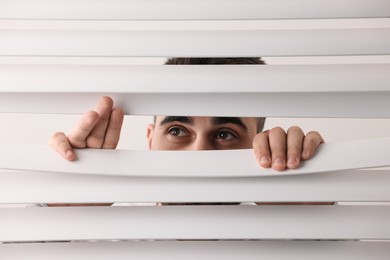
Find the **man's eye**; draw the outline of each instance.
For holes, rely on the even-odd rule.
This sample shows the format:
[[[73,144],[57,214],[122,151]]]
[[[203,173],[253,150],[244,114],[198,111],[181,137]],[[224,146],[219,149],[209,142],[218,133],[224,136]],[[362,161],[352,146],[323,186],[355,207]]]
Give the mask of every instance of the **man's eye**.
[[[177,127],[173,127],[168,130],[168,134],[172,135],[173,136],[182,137],[187,135],[187,133],[184,129]]]
[[[222,131],[218,131],[216,135],[216,138],[222,140],[230,140],[237,139],[237,136],[233,133],[229,131],[223,130]]]

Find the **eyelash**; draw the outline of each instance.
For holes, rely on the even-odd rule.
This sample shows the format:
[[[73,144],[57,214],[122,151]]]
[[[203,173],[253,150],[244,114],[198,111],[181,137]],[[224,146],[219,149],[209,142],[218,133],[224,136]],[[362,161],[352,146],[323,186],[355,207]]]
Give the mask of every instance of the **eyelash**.
[[[183,137],[172,133],[172,131],[176,130],[177,131],[181,131],[186,133],[184,134],[188,134],[188,131],[181,127],[177,126],[172,126],[174,127],[170,127],[167,131],[167,135],[168,134],[174,137]]]
[[[233,136],[234,139],[238,139],[238,137],[239,137],[237,133],[231,130],[223,129],[219,130],[218,130],[216,134],[216,139],[227,141],[231,141],[233,140],[229,139],[218,138],[218,135],[222,133],[226,133],[232,136]]]
[[[230,129],[221,129],[217,131],[214,138],[221,142],[225,141],[226,142],[233,141],[239,139],[239,135],[234,131]],[[166,134],[172,137],[173,138],[182,138],[187,136],[188,135],[188,131],[184,128],[180,126],[172,126],[171,128],[170,126],[166,132]],[[221,134],[222,133],[226,133],[232,137],[230,138],[220,138],[217,136]],[[179,132],[178,134],[174,134],[173,131],[177,131]],[[183,133],[184,131],[184,135],[180,135]]]

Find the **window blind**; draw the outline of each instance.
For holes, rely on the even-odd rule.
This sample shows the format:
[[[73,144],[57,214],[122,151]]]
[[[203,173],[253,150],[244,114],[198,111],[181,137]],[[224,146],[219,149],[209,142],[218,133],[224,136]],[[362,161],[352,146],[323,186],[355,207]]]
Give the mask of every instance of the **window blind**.
[[[80,151],[80,161],[74,164],[62,160],[45,146],[0,144],[0,204],[0,257],[6,259],[67,259],[71,257],[87,259],[127,259],[132,256],[142,259],[168,258],[173,259],[192,258],[258,259],[259,255],[272,259],[330,259],[387,259],[390,252],[389,205],[389,170],[359,169],[389,165],[389,138],[324,144],[315,160],[306,162],[301,169],[278,174],[257,168],[250,151],[177,152],[105,151]],[[79,114],[93,106],[100,95],[111,95],[127,114],[146,115],[169,114],[212,116],[260,116],[360,118],[389,118],[389,64],[268,65],[264,66],[169,66],[50,64],[51,60],[71,57],[86,58],[171,57],[252,57],[261,56],[276,57],[389,55],[390,37],[389,29],[390,3],[384,0],[356,1],[233,1],[102,1],[44,1],[0,0],[0,58],[46,59],[49,65],[17,63],[0,65],[0,113],[27,113]],[[362,27],[308,28],[183,29],[191,21],[206,22],[268,20],[280,19],[286,23],[298,19],[309,24],[320,19],[332,19],[341,23],[352,18],[363,23]],[[251,202],[255,201],[274,203],[297,202],[336,202],[337,205],[188,206],[132,207],[42,207],[14,208],[9,204],[148,202],[178,203],[195,202]],[[160,160],[170,165],[172,154],[184,163],[168,172],[150,168],[150,160]],[[135,22],[167,24],[170,28],[161,30],[138,28]],[[378,17],[383,20],[383,26],[363,26]],[[91,161],[99,161],[98,169],[92,167]],[[166,22],[179,23],[179,30]],[[112,26],[119,22],[124,26],[119,29]],[[130,158],[134,161],[133,168],[128,166]],[[341,203],[354,202],[348,206]]]

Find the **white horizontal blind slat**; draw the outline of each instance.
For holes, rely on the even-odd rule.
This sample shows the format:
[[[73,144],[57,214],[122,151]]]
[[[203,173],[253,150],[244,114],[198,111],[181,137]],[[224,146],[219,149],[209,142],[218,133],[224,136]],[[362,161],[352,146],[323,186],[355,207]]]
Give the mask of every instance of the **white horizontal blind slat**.
[[[4,259],[23,260],[27,259],[34,260],[49,260],[53,259],[62,260],[74,259],[95,260],[102,260],[111,259],[115,256],[118,260],[135,258],[141,260],[179,259],[196,260],[200,259],[211,260],[217,259],[234,260],[239,259],[248,260],[256,260],[260,258],[273,259],[308,260],[312,260],[314,255],[317,260],[342,260],[346,259],[363,260],[374,258],[377,260],[387,260],[390,253],[390,247],[388,242],[362,242],[340,241],[240,241],[221,241],[207,242],[173,241],[165,242],[167,241],[140,242],[112,242],[42,243],[10,244],[0,245],[0,257]]]
[[[77,173],[97,175],[138,176],[142,177],[149,176],[172,177],[240,177],[271,176],[276,173],[270,169],[260,168],[257,164],[252,149],[217,151],[161,151],[142,151],[87,149],[78,150],[78,159],[77,163],[67,161],[60,157],[49,146],[4,144],[0,148],[0,169],[8,169],[38,171],[70,173]],[[288,170],[278,175],[286,174],[290,175],[317,173],[343,170],[390,166],[390,137],[370,139],[323,144],[319,147],[317,155],[304,163],[304,167]]]
[[[163,207],[104,207],[10,208],[0,208],[0,241],[46,241],[126,239],[344,239],[390,239],[390,226],[388,222],[390,215],[390,206],[165,206]]]
[[[390,91],[390,64],[333,64],[311,65],[230,65],[226,66],[212,65],[181,65],[177,66],[157,65],[36,65],[14,64],[12,65],[0,65],[0,93],[108,93],[237,93],[248,93],[313,92],[317,93],[322,92],[369,92]]]
[[[152,56],[169,57],[235,57],[281,56],[344,55],[390,55],[390,28],[371,28],[369,29],[333,29],[311,30],[256,30],[240,31],[236,30],[228,31],[76,31],[66,30],[62,31],[46,30],[0,30],[0,55],[8,56],[12,55],[17,56],[102,56],[119,57],[123,56],[148,57]]]
[[[389,17],[390,3],[385,0],[346,0],[342,1],[332,0],[318,0],[314,2],[306,0],[275,0],[271,1],[263,0],[179,0],[167,0],[163,1],[153,0],[122,0],[113,2],[108,0],[51,0],[1,0],[0,19],[55,19],[78,20],[185,20],[248,19],[284,19],[307,18],[339,18],[362,17]]]
[[[210,66],[205,65],[171,66],[95,66],[0,65],[0,112],[21,113],[83,113],[95,105],[97,99],[102,95],[111,95],[117,104],[125,109],[125,114],[154,115],[158,114],[177,115],[177,107],[180,107],[180,115],[215,116],[274,116],[311,117],[379,117],[390,118],[390,83],[389,64],[355,65],[280,65],[254,66],[250,65]]]
[[[97,100],[103,95],[111,96],[119,107],[123,108],[128,115],[166,115],[189,116],[213,116],[252,117],[301,117],[340,118],[390,118],[390,94],[388,90],[384,92],[350,92],[340,93],[336,92],[320,93],[291,93],[287,92],[277,93],[230,93],[225,94],[213,93],[143,94],[102,93],[98,94],[78,93],[26,93],[22,94],[12,93],[5,93],[0,95],[0,112],[4,113],[81,114],[95,107]]]
[[[329,174],[314,174],[295,176],[278,176],[277,172],[273,177],[233,178],[163,178],[159,177],[149,178],[136,177],[98,176],[70,174],[4,171],[0,172],[0,203],[15,203],[26,204],[49,203],[102,203],[125,202],[251,202],[335,202],[339,201],[346,202],[390,202],[390,170],[365,170],[361,171],[336,172]]]
[[[1,20],[0,26],[0,30],[49,30],[53,31],[57,30],[62,31],[70,30],[79,31],[145,31],[204,31],[232,31],[241,30],[245,31],[252,30],[305,30],[337,29],[390,28],[390,20],[387,18],[383,18],[357,19],[336,19],[284,20],[226,20],[212,21],[208,20],[202,21],[191,20],[187,21],[153,21],[149,20],[143,21],[114,21],[94,20],[90,21],[76,20]]]

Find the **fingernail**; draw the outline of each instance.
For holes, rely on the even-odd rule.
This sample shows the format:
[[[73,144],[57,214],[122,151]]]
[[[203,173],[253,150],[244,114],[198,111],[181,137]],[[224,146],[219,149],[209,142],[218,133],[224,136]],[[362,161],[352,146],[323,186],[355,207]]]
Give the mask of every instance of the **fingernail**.
[[[263,155],[260,159],[260,165],[264,166],[268,166],[270,163],[270,159],[268,157],[264,156]]]
[[[291,166],[294,166],[298,164],[298,160],[296,158],[292,157],[291,156],[288,160],[287,164]]]
[[[282,159],[280,158],[276,158],[273,163],[274,166],[280,166],[284,167],[285,165]]]
[[[295,157],[291,157],[289,158],[288,159],[287,164],[297,164],[298,162],[298,161]]]
[[[303,150],[302,157],[304,158],[308,158],[309,156],[309,151],[305,150],[304,152]]]

